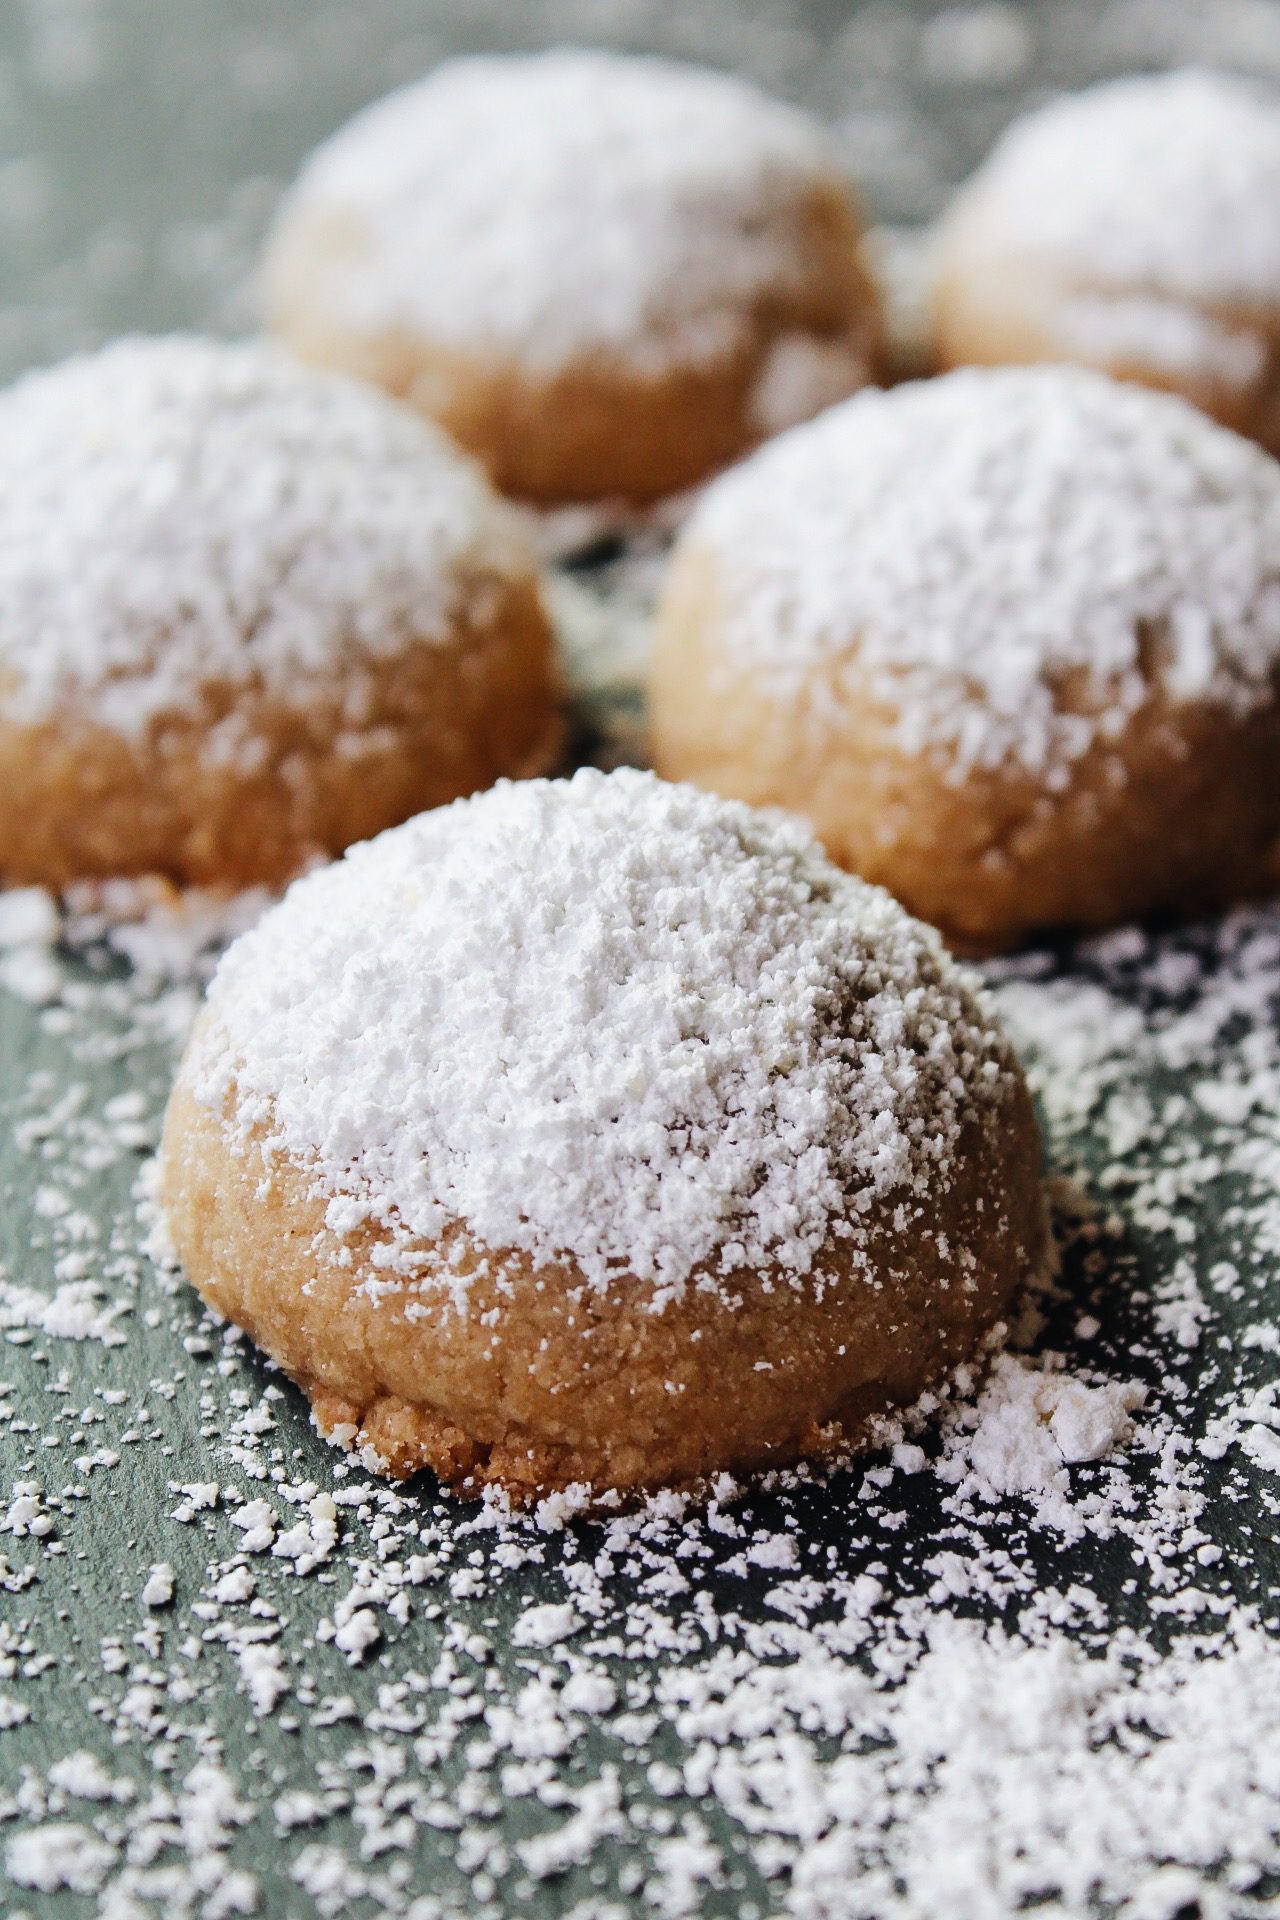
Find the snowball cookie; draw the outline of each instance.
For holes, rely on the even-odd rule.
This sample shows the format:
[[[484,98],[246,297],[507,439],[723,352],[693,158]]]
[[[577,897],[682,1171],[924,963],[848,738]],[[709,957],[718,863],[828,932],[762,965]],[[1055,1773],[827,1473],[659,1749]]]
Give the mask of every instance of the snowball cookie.
[[[459,59],[367,109],[317,152],[284,205],[265,267],[266,304],[273,327],[303,358],[356,372],[411,400],[475,453],[501,488],[534,501],[650,500],[696,482],[766,436],[865,383],[880,342],[876,300],[860,254],[860,219],[820,130],[804,116],[726,75],[647,58],[561,50],[536,56]]]
[[[978,987],[886,894],[834,869],[802,828],[632,770],[509,786],[413,820],[306,878],[223,958],[171,1099],[162,1151],[161,1196],[175,1248],[205,1300],[243,1327],[309,1392],[321,1431],[366,1445],[401,1476],[425,1465],[463,1491],[494,1481],[522,1495],[579,1483],[621,1490],[795,1458],[863,1438],[870,1415],[918,1393],[969,1352],[1045,1249],[1035,1122],[1022,1077]]]
[[[1242,80],[1193,71],[1116,81],[1061,100],[1016,123],[957,201],[939,231],[936,267],[936,331],[942,364],[1049,361],[1081,361],[1121,377],[1179,392],[1225,423],[1280,453],[1280,98]]]
[[[23,379],[0,397],[0,791],[0,876],[55,886],[79,877],[154,872],[182,882],[269,883],[394,821],[547,759],[555,724],[550,638],[533,561],[479,472],[424,421],[356,382],[303,369],[273,349],[176,338],[128,341]]]
[[[652,672],[652,741],[659,770],[753,802],[780,804],[808,816],[831,854],[970,947],[1010,946],[1038,929],[1089,925],[1236,896],[1261,884],[1265,852],[1280,829],[1280,465],[1180,401],[1074,368],[969,370],[856,398],[780,439],[709,489],[674,554],[660,606]]]

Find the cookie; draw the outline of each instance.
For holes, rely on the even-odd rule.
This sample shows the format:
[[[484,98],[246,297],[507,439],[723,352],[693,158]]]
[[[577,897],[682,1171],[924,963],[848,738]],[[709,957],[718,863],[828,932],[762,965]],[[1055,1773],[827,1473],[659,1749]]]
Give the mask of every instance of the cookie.
[[[1280,453],[1280,98],[1240,78],[1189,71],[1116,81],[1052,103],[1015,123],[955,202],[937,235],[934,302],[937,351],[942,364],[1074,361],[1184,396],[1224,423]]]
[[[648,501],[694,484],[765,436],[852,392],[871,376],[879,351],[881,321],[861,251],[860,218],[821,131],[806,117],[731,76],[653,59],[571,50],[531,56],[458,59],[365,110],[317,151],[284,203],[265,263],[265,303],[272,328],[301,357],[367,377],[434,417],[481,460],[500,489],[536,502]]]
[[[534,560],[480,473],[424,421],[356,382],[299,367],[275,349],[178,338],[131,340],[26,377],[0,397],[0,783],[10,802],[0,814],[0,875],[54,887],[83,877],[146,873],[210,884],[268,883],[428,806],[548,761],[557,731],[551,640]]]
[[[802,828],[634,770],[508,785],[401,825],[303,880],[224,956],[178,1077],[165,1125],[159,1192],[175,1251],[206,1301],[246,1330],[310,1394],[318,1427],[401,1476],[426,1466],[464,1494],[496,1483],[521,1499],[583,1482],[601,1494],[793,1460],[866,1440],[877,1415],[916,1396],[972,1351],[1046,1247],[1035,1122],[1023,1079],[979,988],[887,895],[834,868]]]
[[[1177,399],[1074,368],[965,369],[935,380],[859,396],[779,440],[710,487],[679,541],[663,593],[652,665],[652,746],[658,770],[752,802],[790,807],[808,817],[835,860],[892,890],[909,908],[970,948],[1010,947],[1047,928],[1101,926],[1130,917],[1221,902],[1270,884],[1269,855],[1280,826],[1280,701],[1280,467],[1256,447]]]

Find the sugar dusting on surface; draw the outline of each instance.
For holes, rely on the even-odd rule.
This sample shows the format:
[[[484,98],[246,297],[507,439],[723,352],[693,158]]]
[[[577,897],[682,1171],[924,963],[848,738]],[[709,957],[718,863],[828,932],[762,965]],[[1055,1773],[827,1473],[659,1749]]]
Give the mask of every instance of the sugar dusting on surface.
[[[1280,924],[1271,910],[1157,939],[1126,930],[1059,958],[1036,953],[991,969],[996,1000],[1028,1063],[1047,1124],[1063,1270],[1028,1302],[1000,1352],[861,1463],[738,1486],[722,1477],[701,1510],[676,1494],[583,1522],[571,1490],[525,1518],[384,1485],[313,1443],[299,1398],[138,1251],[137,1166],[152,1142],[200,969],[179,980],[171,934],[156,941],[149,975],[122,971],[97,918],[65,919],[34,896],[11,897],[10,926],[59,976],[28,1017],[59,1071],[37,1064],[10,1093],[6,1123],[32,1168],[27,1289],[50,1297],[75,1274],[101,1287],[111,1332],[10,1319],[11,1365],[43,1359],[48,1418],[4,1416],[14,1464],[1,1506],[0,1738],[36,1738],[46,1671],[105,1516],[128,1516],[112,1547],[120,1627],[71,1640],[87,1682],[85,1715],[23,1747],[0,1804],[13,1912],[60,1891],[107,1915],[226,1916],[260,1911],[494,1920],[546,1891],[566,1914],[901,1920],[942,1911],[977,1920],[1036,1901],[1065,1919],[1108,1904],[1131,1920],[1262,1914],[1280,1862],[1279,1667],[1267,1534],[1280,1510],[1280,1393],[1270,1289],[1278,1246]],[[147,1393],[71,1384],[62,1356],[119,1336],[146,1355]],[[97,1076],[110,1057],[130,1060],[131,1091]],[[230,1705],[255,1730],[248,1745],[227,1738]]]
[[[1011,126],[976,177],[962,205],[986,245],[1058,271],[1083,289],[1117,290],[1274,312],[1280,307],[1280,230],[1273,213],[1280,196],[1280,97],[1241,77],[1190,69],[1171,73],[1119,79],[1054,101]]]
[[[566,783],[513,783],[406,823],[296,884],[284,901],[226,955],[210,991],[210,1018],[187,1075],[199,1099],[220,1114],[232,1098],[236,1130],[290,1156],[312,1179],[338,1236],[371,1222],[385,1234],[397,1267],[464,1303],[469,1276],[451,1256],[447,1230],[460,1221],[482,1248],[573,1261],[597,1291],[630,1272],[659,1304],[689,1281],[752,1266],[821,1282],[854,1265],[885,1208],[913,1207],[951,1182],[961,1129],[1009,1096],[1011,1060],[971,984],[927,932],[884,893],[834,869],[803,827],[629,769],[607,775],[588,768]]]
[[[749,665],[772,696],[805,707],[824,668],[834,676],[834,694],[885,705],[908,752],[944,747],[953,777],[1009,761],[1055,785],[1094,743],[1116,737],[1158,689],[1172,704],[1206,702],[1236,714],[1267,698],[1280,656],[1280,470],[1273,459],[1176,399],[1066,368],[965,370],[888,392],[866,392],[782,437],[708,488],[686,531],[690,547],[713,557],[722,601],[725,668]]]
[[[340,271],[333,289],[342,326],[374,334],[409,328],[463,349],[508,352],[550,373],[580,355],[604,352],[647,374],[735,352],[758,305],[793,295],[812,278],[804,213],[816,186],[835,177],[824,135],[807,117],[728,75],[667,62],[570,49],[527,58],[479,58],[443,64],[422,81],[370,106],[317,151],[286,205],[288,219],[334,219],[359,233],[358,272]]]
[[[448,640],[461,607],[483,597],[487,583],[530,569],[524,544],[476,470],[432,427],[376,392],[337,376],[305,370],[267,347],[175,338],[128,340],[24,378],[0,397],[0,645],[7,715],[23,723],[75,714],[132,738],[162,714],[206,713],[209,754],[248,752],[224,700],[206,712],[210,688],[255,687],[294,707],[323,694],[345,700],[344,723],[357,730],[366,718],[380,666],[408,645]]]

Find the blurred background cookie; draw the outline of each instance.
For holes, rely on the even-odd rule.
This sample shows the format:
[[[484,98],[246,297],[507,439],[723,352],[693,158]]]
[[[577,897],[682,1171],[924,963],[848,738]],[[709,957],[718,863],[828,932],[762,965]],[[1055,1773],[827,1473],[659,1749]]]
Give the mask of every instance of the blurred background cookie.
[[[548,760],[557,732],[551,645],[535,564],[479,472],[426,422],[358,383],[300,367],[274,349],[173,338],[129,341],[24,378],[0,398],[0,788],[0,874],[52,886],[85,876],[152,873],[194,882],[268,883],[416,811]]]
[[[782,804],[808,816],[832,855],[965,943],[1000,947],[1052,926],[1089,925],[1230,898],[1260,885],[1280,816],[1280,465],[1179,400],[1078,368],[975,369],[856,398],[785,436],[709,488],[678,544],[660,609],[651,687],[653,751],[659,770],[756,803]]]
[[[480,459],[500,488],[535,501],[650,500],[696,483],[767,435],[858,389],[877,369],[881,327],[851,193],[816,122],[732,76],[659,60],[583,51],[455,61],[364,111],[320,148],[285,201],[266,257],[265,298],[271,326],[298,355],[373,379],[435,418]]]
[[[1243,79],[1193,70],[1114,81],[1035,110],[1014,124],[942,220],[936,243],[934,308],[937,351],[942,364],[1054,361],[1083,362],[1124,378],[1181,393],[1218,419],[1280,453],[1280,95]]]

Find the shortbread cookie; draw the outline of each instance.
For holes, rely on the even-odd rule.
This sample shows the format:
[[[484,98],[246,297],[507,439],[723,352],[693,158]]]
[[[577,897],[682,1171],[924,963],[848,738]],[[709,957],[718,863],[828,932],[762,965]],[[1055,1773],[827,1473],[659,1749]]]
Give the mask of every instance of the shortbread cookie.
[[[663,595],[652,672],[652,746],[659,771],[759,804],[779,804],[807,815],[836,860],[893,891],[911,910],[978,948],[1016,944],[1040,929],[1091,925],[1230,899],[1260,886],[1280,823],[1280,465],[1179,400],[1074,368],[963,370],[929,382],[861,395],[765,449],[711,487],[680,540]]]
[[[177,338],[128,341],[23,379],[0,398],[0,787],[0,875],[55,886],[81,877],[154,872],[184,883],[272,883],[412,813],[549,760],[556,728],[551,639],[533,558],[480,473],[423,420],[355,382],[299,367],[276,350]]]
[[[1058,101],[1015,123],[953,206],[938,235],[935,304],[937,345],[942,364],[1047,361],[1085,363],[1127,379],[1180,393],[1220,420],[1280,453],[1280,97],[1237,78],[1192,71],[1116,81]]]
[[[402,825],[303,881],[224,957],[171,1098],[162,1153],[161,1198],[176,1251],[207,1301],[250,1333],[309,1393],[320,1430],[365,1447],[401,1476],[425,1466],[465,1493],[495,1481],[522,1497],[584,1481],[599,1491],[692,1481],[712,1471],[784,1462],[865,1439],[870,1418],[919,1392],[968,1354],[1045,1252],[1036,1127],[1023,1079],[977,985],[886,895],[835,869],[801,827],[634,771],[499,788]]]
[[[265,268],[266,305],[272,326],[301,357],[357,373],[412,401],[476,454],[502,489],[543,503],[602,498],[643,502],[690,486],[764,437],[851,393],[871,376],[881,341],[876,298],[861,253],[860,218],[821,132],[808,118],[726,75],[653,59],[561,50],[535,56],[460,59],[367,109],[317,151],[283,206]]]

